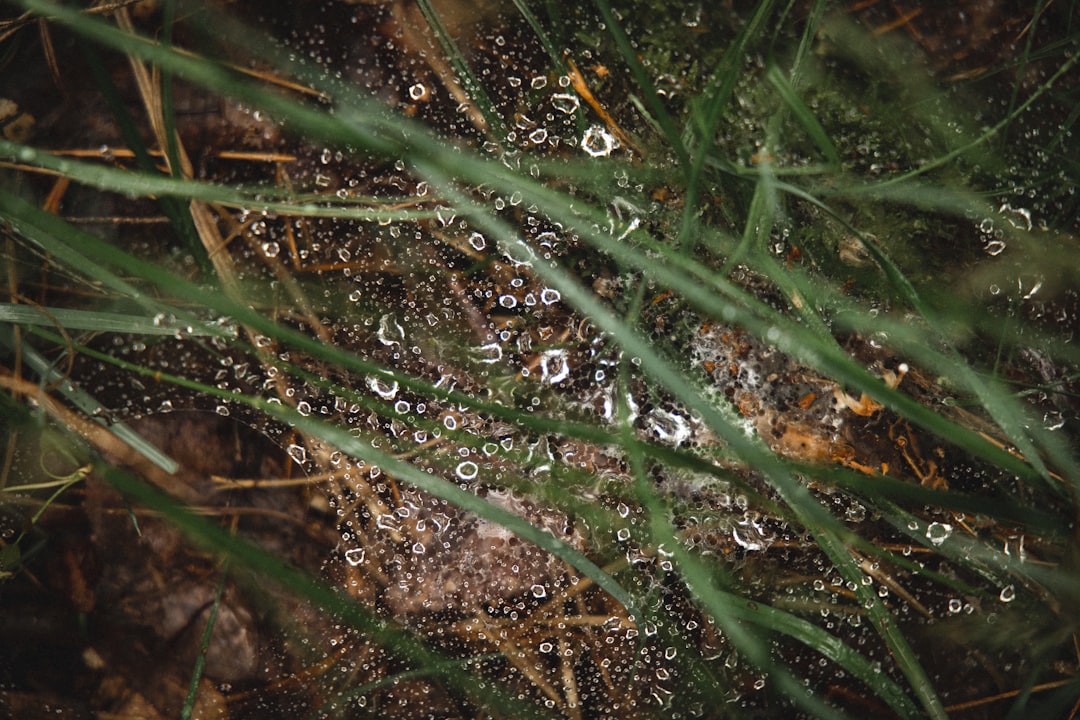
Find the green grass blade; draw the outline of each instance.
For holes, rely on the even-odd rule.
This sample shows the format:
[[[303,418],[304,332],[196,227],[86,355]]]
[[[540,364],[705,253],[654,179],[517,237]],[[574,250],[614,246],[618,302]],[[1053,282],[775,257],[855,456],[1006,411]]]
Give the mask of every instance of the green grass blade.
[[[55,307],[41,308],[33,306],[7,303],[0,303],[0,321],[13,324],[59,327],[69,330],[84,330],[94,332],[109,332],[142,335],[201,337],[221,337],[223,328],[202,322],[191,325],[179,323],[173,315],[150,317],[125,313]]]
[[[838,169],[840,165],[840,157],[833,143],[813,112],[801,99],[792,85],[783,74],[776,65],[771,65],[766,73],[766,78],[776,90],[796,120],[825,157],[828,164],[822,170],[823,172]]]
[[[111,413],[93,396],[73,383],[63,375],[47,360],[33,348],[24,342],[17,345],[14,340],[14,335],[9,327],[0,326],[0,345],[5,346],[11,352],[20,352],[23,361],[39,376],[42,385],[55,385],[58,392],[72,404],[126,444],[168,473],[175,473],[179,468],[174,460],[151,444],[124,422],[110,420]]]
[[[751,18],[741,29],[715,70],[701,101],[700,114],[691,116],[691,128],[697,133],[698,141],[693,148],[693,159],[686,176],[687,195],[678,236],[678,245],[689,255],[697,244],[696,229],[696,218],[705,169],[708,160],[712,155],[724,109],[730,101],[739,77],[738,70],[746,61],[748,47],[764,33],[774,5],[773,0],[765,0],[758,3]]]
[[[207,621],[201,639],[199,652],[196,657],[188,690],[180,715],[181,720],[190,720],[194,711],[198,697],[198,691],[203,675],[206,659],[224,592],[227,573],[223,567]]]
[[[500,144],[506,141],[508,130],[494,104],[471,69],[430,0],[415,0],[436,39],[461,81],[465,92],[476,106],[483,117],[493,138]]]
[[[45,169],[91,187],[138,196],[165,196],[205,202],[257,212],[280,213],[298,217],[321,217],[358,220],[378,223],[433,219],[436,213],[433,209],[409,209],[415,202],[415,198],[355,198],[343,199],[334,194],[325,196],[301,196],[295,199],[270,200],[280,194],[275,188],[259,187],[246,188],[224,187],[210,183],[169,177],[156,173],[124,170],[89,162],[60,157],[35,148],[0,139],[0,158]]]
[[[647,71],[641,63],[636,52],[615,16],[607,0],[593,0],[606,27],[643,96],[643,100],[655,120],[661,129],[678,165],[685,170],[691,166],[690,156],[676,125],[670,114],[664,106]]]

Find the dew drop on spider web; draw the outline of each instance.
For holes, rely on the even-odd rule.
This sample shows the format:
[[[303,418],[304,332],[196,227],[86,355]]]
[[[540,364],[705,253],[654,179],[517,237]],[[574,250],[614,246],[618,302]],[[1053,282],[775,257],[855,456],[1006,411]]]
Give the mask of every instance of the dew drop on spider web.
[[[601,157],[610,155],[618,145],[617,139],[605,129],[598,125],[593,125],[585,131],[580,144],[581,148],[589,155],[593,157]]]
[[[486,247],[486,239],[479,233],[474,232],[469,236],[468,241],[472,248],[477,251],[483,251]]]
[[[578,110],[580,102],[576,95],[565,93],[557,93],[552,98],[552,103],[556,110],[570,116]]]
[[[296,444],[288,445],[287,451],[288,455],[298,463],[303,464],[307,462],[307,452],[304,447]]]
[[[941,546],[952,533],[952,526],[948,524],[937,522],[933,522],[927,528],[925,534],[927,538],[934,546]]]

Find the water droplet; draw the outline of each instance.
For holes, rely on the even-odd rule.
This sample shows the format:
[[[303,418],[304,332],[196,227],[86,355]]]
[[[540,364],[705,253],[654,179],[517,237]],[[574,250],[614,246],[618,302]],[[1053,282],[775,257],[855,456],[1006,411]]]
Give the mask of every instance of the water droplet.
[[[426,548],[421,542],[417,542],[413,544],[411,549],[414,554],[420,555],[426,553]]]
[[[530,589],[532,594],[535,598],[543,598],[547,596],[546,590],[543,585],[537,584],[533,584]]]
[[[346,551],[344,556],[346,561],[352,566],[357,566],[364,562],[365,556],[365,548],[353,548],[347,551]]]
[[[401,343],[405,337],[405,332],[403,327],[397,322],[395,317],[391,314],[387,314],[380,317],[379,328],[376,336],[383,345],[390,346]]]
[[[409,95],[412,100],[417,101],[424,99],[427,93],[426,87],[421,83],[416,83],[409,88]]]
[[[941,546],[947,538],[951,535],[953,529],[951,525],[938,522],[934,522],[929,525],[926,530],[926,538],[935,546]]]
[[[482,358],[482,362],[489,363],[495,363],[501,361],[502,357],[502,347],[496,343],[491,343],[481,347],[480,349],[487,357]]]
[[[529,133],[529,140],[535,144],[542,144],[547,140],[548,134],[547,130],[544,128],[538,128]]]
[[[486,247],[486,240],[482,234],[473,232],[467,240],[472,248],[477,251],[483,251]]]
[[[622,528],[617,531],[616,535],[617,539],[621,542],[627,541],[630,537],[630,530],[627,528]]]
[[[294,444],[287,447],[287,453],[297,462],[302,464],[306,462],[306,449],[302,446]]]
[[[561,295],[559,291],[551,288],[544,288],[540,294],[540,299],[543,304],[548,305],[554,304],[561,299]]]
[[[375,522],[378,529],[397,532],[400,528],[400,522],[396,516],[387,513],[379,516]]]
[[[302,401],[297,404],[296,409],[299,414],[303,416],[309,416],[312,411],[311,405],[306,401]]]
[[[512,295],[507,294],[500,296],[499,301],[499,305],[505,308],[510,309],[516,307],[518,303],[517,298]]]
[[[577,96],[573,94],[563,93],[557,93],[552,98],[553,106],[559,111],[567,115],[575,113],[579,106],[580,102]]]
[[[609,133],[602,127],[598,125],[594,125],[587,129],[583,136],[580,144],[582,149],[588,154],[593,157],[607,156],[617,147],[618,142],[614,136]]]
[[[541,355],[541,361],[542,379],[553,385],[557,384],[565,380],[569,376],[570,370],[569,362],[567,360],[565,350],[558,349],[546,351]]]
[[[984,247],[984,251],[991,256],[999,256],[1006,248],[1006,243],[1002,240],[996,238],[985,243]]]
[[[440,224],[444,227],[452,225],[456,218],[456,214],[449,208],[440,207],[436,209],[436,217]]]
[[[390,384],[385,383],[377,378],[370,378],[368,383],[370,389],[384,399],[394,399],[398,391],[399,387],[397,382],[393,380]]]
[[[1001,205],[998,211],[1015,229],[1026,231],[1031,231],[1033,226],[1031,218],[1031,211],[1025,208],[1013,208],[1010,204],[1006,203]]]
[[[455,472],[458,477],[463,480],[472,480],[478,475],[478,467],[476,463],[471,461],[462,461],[457,467]]]
[[[277,256],[280,251],[280,247],[278,243],[274,241],[268,241],[261,244],[261,249],[265,257],[272,258]]]
[[[1003,602],[1008,603],[1016,598],[1015,585],[1010,584],[1003,588],[998,598]]]

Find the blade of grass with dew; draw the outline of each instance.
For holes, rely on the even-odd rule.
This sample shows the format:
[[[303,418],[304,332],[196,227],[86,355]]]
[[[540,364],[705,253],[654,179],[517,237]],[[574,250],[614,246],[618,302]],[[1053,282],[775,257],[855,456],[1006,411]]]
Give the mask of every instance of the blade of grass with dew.
[[[758,507],[779,517],[785,517],[784,510],[736,475],[693,454],[633,438],[629,441],[643,453],[673,467],[686,469],[723,479],[739,489]],[[150,378],[240,405],[247,403],[244,395],[120,359],[73,342],[72,350],[135,375]],[[495,416],[537,433],[550,433],[577,438],[603,446],[620,445],[620,437],[587,425],[582,426],[557,418],[548,419],[534,414],[505,414]],[[380,415],[391,416],[395,414],[390,406],[287,363],[277,362],[275,366],[304,382]],[[442,431],[443,435],[464,446],[482,449],[489,441],[464,431],[448,430],[439,423],[435,423]],[[559,494],[556,488],[554,496],[545,492],[544,496],[550,503],[564,509],[579,515],[584,511],[573,499]],[[513,462],[521,460],[521,456],[500,447],[499,455]],[[62,342],[63,338],[44,331],[37,331],[42,337],[53,342]],[[417,427],[427,427],[417,418],[414,422]],[[537,489],[534,483],[530,494],[535,494]],[[255,352],[249,346],[246,352]]]
[[[22,304],[0,303],[0,322],[22,325],[35,325],[61,327],[67,330],[84,330],[94,332],[111,332],[128,334],[176,336],[179,332],[189,337],[212,336],[221,337],[221,328],[217,326],[206,327],[203,322],[193,325],[185,325],[176,321],[173,317],[149,317],[124,313],[54,307],[39,307]]]
[[[42,384],[55,386],[62,396],[129,446],[148,459],[167,473],[175,473],[179,467],[175,461],[146,440],[123,421],[110,421],[110,414],[105,407],[86,391],[78,387],[57,370],[48,360],[25,342],[16,344],[10,328],[0,326],[0,345],[6,346],[10,352],[18,352],[24,361],[41,379]]]
[[[93,46],[83,43],[83,51],[92,75],[107,103],[123,139],[128,148],[133,152],[138,166],[142,172],[148,175],[157,174],[153,160],[111,77],[104,67],[102,60]],[[186,208],[173,197],[166,196],[159,199],[158,202],[178,236],[198,263],[204,272],[210,269],[209,259],[197,236],[196,230],[191,217]]]
[[[990,518],[1000,522],[1018,526],[1021,530],[1051,538],[1066,538],[1070,530],[1066,519],[1036,507],[1019,504],[1011,497],[988,497],[951,490],[939,490],[882,475],[870,475],[842,467],[800,465],[800,472],[828,484],[843,487],[861,496],[869,502],[881,498],[904,503],[910,507],[929,507]]]
[[[746,55],[749,45],[763,34],[767,27],[766,21],[772,12],[774,4],[773,0],[765,0],[758,3],[750,20],[743,26],[715,69],[703,95],[700,99],[700,117],[690,114],[691,127],[697,130],[698,140],[695,146],[692,164],[682,163],[686,169],[686,197],[682,220],[677,238],[677,245],[690,256],[697,244],[696,232],[698,207],[706,161],[711,156],[724,110],[730,99],[739,78],[738,68],[746,61]]]
[[[63,234],[65,230],[72,230],[73,236],[98,242],[96,238],[86,233],[76,234],[73,229],[61,220],[4,191],[0,191],[0,210],[25,238],[35,242],[43,240],[45,244],[38,245],[70,268],[77,268],[88,277],[132,300],[156,315],[174,315],[177,322],[183,323],[185,327],[198,325],[212,335],[214,325],[204,323],[188,311],[173,307],[159,301],[95,262],[90,261],[70,244],[52,240],[53,236],[33,221],[40,221]],[[226,337],[231,333],[227,328],[219,327],[216,332],[220,336]],[[118,252],[113,248],[109,248],[109,252]]]
[[[966,141],[940,156],[924,163],[912,170],[874,184],[877,189],[905,182],[936,169],[947,165],[959,157],[970,156],[979,151],[973,161],[987,170],[1001,166],[993,156],[983,151],[983,146],[1009,125],[1062,79],[1079,59],[1080,55],[1073,53],[1066,58],[1055,72],[1032,92],[1029,97],[1002,120],[972,139]],[[882,59],[886,59],[885,67],[892,76],[914,96],[923,97],[932,94],[931,90],[918,81],[922,74],[905,72],[902,66],[891,66],[887,61],[887,53],[873,53],[873,58],[866,55],[869,40],[864,31],[855,27],[852,21],[834,12],[823,31],[828,35],[837,37],[842,46],[855,51],[863,64],[872,64],[880,68]],[[951,139],[956,137],[956,130],[940,122],[936,132],[939,137]],[[960,113],[948,113],[953,118],[963,117]]]
[[[598,231],[607,221],[606,217],[580,204],[568,209],[562,197],[545,188],[522,182],[518,187],[525,197],[545,209],[548,215],[601,252],[642,273],[665,287],[676,288],[689,303],[709,317],[741,326],[815,369],[847,386],[856,388],[898,413],[958,446],[1022,477],[1037,478],[1042,477],[1031,465],[989,442],[974,431],[959,425],[926,408],[913,399],[893,389],[830,343],[823,343],[819,337],[736,286],[733,282],[684,254],[654,240],[645,231],[631,231],[629,237],[644,250]],[[520,241],[505,231],[503,237],[515,243]]]
[[[210,293],[149,263],[127,255],[121,251],[8,194],[0,192],[0,208],[23,235],[47,248],[65,247],[51,238],[52,233],[67,234],[72,241],[147,280],[159,284],[174,295],[225,313],[237,322],[275,337],[286,337],[294,345],[348,368],[370,373],[385,374],[417,388],[418,381],[400,373],[389,373],[384,369],[360,360],[355,354],[331,347],[295,331],[289,331],[251,309],[230,300],[221,293]],[[633,614],[634,601],[614,580],[579,552],[547,532],[537,529],[520,518],[446,481],[435,478],[404,462],[358,441],[343,428],[321,426],[321,432],[331,434],[335,440],[316,434],[332,444],[339,440],[347,444],[338,448],[346,452],[363,449],[364,453],[356,457],[379,457],[378,464],[388,470],[399,469],[398,475],[433,493],[512,531],[566,561],[611,594]],[[242,398],[269,416],[281,419],[288,409],[258,398]],[[317,427],[297,413],[291,422],[299,428]],[[427,383],[419,383],[419,388],[435,389]]]
[[[275,212],[298,217],[324,217],[375,222],[400,222],[433,219],[436,211],[401,207],[415,204],[415,198],[400,198],[342,199],[335,194],[291,200],[275,201],[266,199],[279,194],[276,188],[236,188],[142,172],[125,170],[54,155],[46,151],[0,139],[0,158],[6,158],[21,165],[41,168],[91,187],[140,197],[169,196],[205,202],[257,212]],[[359,203],[367,203],[369,207],[354,207]]]
[[[636,51],[622,28],[622,24],[616,19],[609,3],[605,0],[592,0],[604,21],[606,29],[614,42],[643,96],[647,107],[663,132],[664,137],[679,166],[686,172],[691,166],[689,153],[671,116],[660,100],[653,82],[639,59]]]
[[[535,36],[547,54],[552,64],[561,75],[568,75],[568,69],[563,60],[563,55],[527,4],[525,0],[512,0],[515,7],[524,19]],[[581,117],[580,106],[576,114]]]
[[[1080,577],[1073,573],[1059,573],[1050,571],[1039,563],[1033,563],[1024,558],[1012,555],[1007,549],[999,550],[996,544],[979,537],[971,537],[959,532],[951,532],[937,544],[931,537],[935,534],[929,530],[932,524],[896,506],[882,503],[891,510],[890,522],[914,542],[934,550],[961,566],[977,572],[993,583],[1000,583],[1002,578],[1010,574],[1035,578],[1037,582],[1047,587],[1055,587],[1060,597],[1064,599],[1080,599]]]
[[[757,264],[787,298],[798,316],[805,323],[808,333],[814,335],[819,343],[828,344],[835,350],[840,350],[827,323],[818,313],[814,303],[807,301],[814,295],[797,289],[787,280],[787,276],[773,259],[768,248],[780,208],[776,180],[772,172],[772,163],[767,159],[758,164],[759,171],[752,201],[746,215],[743,237],[739,245],[725,262],[718,274],[727,276],[738,263],[755,258]],[[770,156],[775,138],[771,136],[779,129],[779,114],[775,114],[769,121],[769,138],[763,152],[766,156]]]
[[[724,628],[730,639],[756,666],[765,672],[793,702],[821,718],[843,717],[840,713],[809,693],[804,685],[773,657],[769,643],[742,627],[742,622],[785,635],[809,647],[844,668],[865,683],[902,718],[920,718],[918,710],[901,688],[874,667],[872,662],[824,630],[791,614],[719,589],[716,585],[716,572],[707,568],[701,559],[688,552],[678,539],[678,533],[669,518],[669,511],[655,492],[646,476],[643,452],[629,441],[632,436],[625,399],[628,395],[624,382],[619,395],[624,441],[627,446],[637,499],[645,510],[652,542],[674,556],[685,583],[700,603]]]
[[[102,21],[79,12],[44,0],[13,0],[19,5],[71,28],[86,38],[168,69],[189,81],[204,86],[217,94],[234,97],[261,107],[270,115],[281,119],[301,130],[309,137],[351,147],[355,152],[366,151],[382,156],[397,157],[409,146],[405,138],[421,127],[403,118],[392,118],[373,100],[356,97],[350,98],[351,105],[343,106],[341,112],[329,113],[324,108],[253,82],[225,65],[211,60],[191,56],[163,47],[152,39],[119,30]],[[430,139],[428,149],[439,145],[434,139]]]
[[[862,573],[845,549],[842,539],[848,532],[794,477],[785,463],[770,451],[758,437],[749,438],[733,420],[738,414],[732,409],[722,413],[717,406],[703,398],[698,388],[662,358],[652,347],[596,300],[594,296],[556,266],[538,260],[534,251],[505,224],[483,212],[458,190],[452,180],[439,170],[421,164],[417,170],[454,203],[460,214],[470,218],[516,260],[529,263],[534,272],[558,290],[564,299],[592,320],[596,326],[611,335],[628,355],[639,358],[643,369],[666,388],[689,409],[698,414],[713,431],[728,444],[745,463],[761,472],[778,492],[848,582],[852,582],[879,632],[892,651],[895,659],[928,713],[935,718],[943,717],[940,701],[922,667],[888,611],[861,581]]]
[[[462,83],[464,91],[475,105],[486,122],[490,136],[500,145],[507,140],[508,130],[495,106],[462,54],[430,0],[415,0],[438,43]]]
[[[838,170],[841,162],[837,150],[816,116],[797,94],[794,88],[777,66],[773,63],[766,72],[766,78],[775,89],[799,124],[825,157],[827,164],[821,171],[826,172]]]
[[[160,94],[161,118],[166,145],[164,149],[170,175],[175,178],[184,177],[178,133],[174,108],[173,83],[174,74],[167,69],[160,69]],[[173,31],[176,20],[176,0],[164,0],[161,26],[160,41],[163,47],[170,48],[173,44]],[[203,272],[208,272],[211,267],[205,266]],[[205,250],[196,256],[201,257],[205,255]]]

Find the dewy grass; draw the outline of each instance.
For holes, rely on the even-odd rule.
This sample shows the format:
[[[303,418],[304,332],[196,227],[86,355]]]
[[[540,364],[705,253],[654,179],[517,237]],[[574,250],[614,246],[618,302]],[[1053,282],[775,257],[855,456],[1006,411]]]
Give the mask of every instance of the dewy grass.
[[[403,663],[382,668],[403,680],[432,675],[476,705],[504,715],[606,716],[621,701],[653,715],[739,713],[739,703],[778,712],[792,704],[817,717],[884,706],[899,717],[942,717],[963,699],[930,656],[967,649],[924,638],[918,622],[947,624],[964,604],[994,623],[993,604],[1029,609],[1039,653],[1012,648],[1023,670],[1005,676],[1018,690],[1044,681],[1068,657],[1076,622],[1062,614],[1080,595],[1068,572],[1072,507],[1080,482],[1071,409],[1036,410],[1005,377],[988,377],[981,352],[992,307],[950,308],[948,292],[928,292],[925,269],[898,262],[880,228],[866,219],[897,207],[929,218],[889,232],[916,234],[945,216],[972,224],[997,217],[995,242],[1029,247],[1050,237],[1006,221],[1005,204],[980,198],[979,176],[1008,166],[993,144],[1074,73],[1076,35],[1043,60],[1058,63],[1037,87],[976,133],[931,80],[896,61],[875,70],[876,41],[818,1],[805,28],[781,3],[760,2],[680,114],[673,112],[621,22],[625,9],[597,0],[597,62],[623,62],[630,71],[614,73],[645,109],[643,155],[626,159],[584,141],[542,157],[513,144],[536,127],[530,111],[497,94],[438,18],[440,2],[424,0],[422,11],[495,141],[479,152],[245,37],[235,43],[276,62],[278,72],[310,84],[327,102],[302,102],[178,46],[170,25],[160,41],[42,0],[15,3],[163,73],[163,129],[171,173],[111,168],[3,139],[0,210],[17,242],[35,246],[67,271],[91,279],[101,309],[32,308],[14,298],[0,306],[2,323],[141,336],[148,343],[167,333],[194,346],[204,340],[310,392],[275,396],[271,382],[245,395],[190,369],[117,359],[108,363],[133,378],[153,378],[250,411],[302,438],[312,457],[331,449],[517,536],[563,561],[572,580],[559,611],[542,582],[512,609],[516,627],[467,635],[469,622],[496,625],[504,598],[442,611],[464,620],[392,620],[184,508],[126,472],[104,470],[105,478],[238,568],[263,575],[326,611]],[[392,331],[408,302],[363,297],[380,321],[378,343],[339,341],[347,320],[291,315],[259,288],[204,276],[197,283],[38,209],[21,177],[30,169],[116,194],[196,203],[268,218],[350,221],[375,235],[388,226],[460,249],[463,266],[450,271],[404,255],[412,275],[447,275],[459,284],[499,274],[499,262],[540,284],[573,326],[537,348],[467,347],[469,341],[433,336],[463,358],[427,357],[432,367],[459,366],[487,381],[435,374],[379,354],[380,345],[416,355],[435,352],[427,338],[410,349]],[[180,80],[263,109],[311,146],[338,150],[424,192],[325,196],[182,177],[173,94]],[[796,360],[811,389],[789,403],[812,405],[823,392],[870,417],[844,420],[879,438],[881,457],[853,457],[833,447],[812,461],[779,453],[751,419],[787,408],[757,407],[738,385],[715,391],[694,350],[711,326],[729,327],[730,343],[771,348]],[[927,127],[926,145],[911,148],[896,129],[896,171],[858,173],[858,142],[834,129],[877,98],[853,97],[828,73],[894,88],[909,123]],[[558,396],[557,363],[578,362],[573,343],[588,337],[612,384],[605,417]],[[1075,351],[1051,327],[1038,335],[1002,334],[1004,341],[1037,357],[1048,387],[1075,381]],[[694,425],[703,440],[646,438],[642,416],[657,409]],[[564,535],[501,498],[508,487],[527,501],[554,506],[581,526]],[[565,628],[570,607],[627,652],[626,667],[610,670],[603,645]],[[848,281],[816,237],[849,244],[877,281]],[[782,537],[789,569],[740,536],[771,521]],[[386,421],[379,431],[311,410],[328,397]],[[40,358],[57,334],[25,332],[7,343],[7,357]],[[557,74],[568,72],[544,28],[544,11],[518,0]],[[392,685],[373,675],[333,691],[339,703],[355,703]],[[839,71],[813,55],[819,33],[856,67]],[[532,368],[508,372],[496,365],[504,350],[538,357]],[[589,116],[568,79],[556,89],[575,120]],[[109,350],[67,339],[65,352],[108,360]],[[702,509],[720,484],[742,493],[739,501]],[[362,492],[331,471],[339,508]],[[346,305],[340,285],[321,273],[327,307]],[[643,309],[666,302],[685,317],[645,320]],[[914,370],[898,387],[882,378],[903,361]],[[615,129],[597,121],[586,131],[615,147]],[[830,682],[817,672],[819,660],[855,679]],[[641,680],[643,694],[619,696],[619,678]],[[689,696],[685,709],[671,698],[670,670]],[[797,607],[831,595],[832,610],[800,613]],[[539,67],[530,82],[537,92],[559,79]],[[447,411],[436,420],[409,414],[423,403]],[[543,245],[530,222],[568,240]],[[459,291],[442,305],[467,305],[482,295]],[[56,372],[30,362],[46,392]],[[646,189],[646,180],[683,200],[681,207]],[[1014,711],[1037,707],[1038,695],[1020,693]],[[489,488],[456,481],[464,479],[491,472]],[[478,429],[462,432],[455,418],[472,415]],[[414,451],[409,433],[437,439]],[[605,157],[565,160],[582,150]],[[869,690],[872,704],[851,699]],[[973,410],[958,413],[956,395]]]

